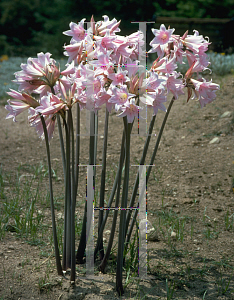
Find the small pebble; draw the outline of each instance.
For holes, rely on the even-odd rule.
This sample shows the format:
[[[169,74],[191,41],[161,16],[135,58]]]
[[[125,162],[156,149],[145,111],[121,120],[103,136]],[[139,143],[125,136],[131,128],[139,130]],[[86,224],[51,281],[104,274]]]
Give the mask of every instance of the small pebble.
[[[228,111],[224,112],[221,116],[221,118],[228,118],[232,116],[232,112],[231,111]]]
[[[216,144],[220,142],[220,139],[218,137],[214,137],[209,143],[210,144]]]
[[[60,220],[64,218],[63,213],[59,212],[57,215],[58,219]]]

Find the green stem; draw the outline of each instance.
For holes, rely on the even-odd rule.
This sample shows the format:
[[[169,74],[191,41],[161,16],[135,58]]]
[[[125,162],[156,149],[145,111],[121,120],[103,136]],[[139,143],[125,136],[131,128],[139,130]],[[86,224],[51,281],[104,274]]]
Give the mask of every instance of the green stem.
[[[156,115],[155,115],[153,116],[152,116],[151,120],[147,137],[145,143],[142,155],[140,162],[140,165],[144,165],[150,141],[153,128],[155,123]],[[130,202],[129,207],[133,207],[135,202],[135,200],[137,193],[139,182],[139,173],[138,171],[137,176],[134,185],[133,191],[132,193]],[[126,232],[129,225],[130,220],[132,211],[130,209],[127,213],[126,226]],[[126,236],[126,233],[125,234]]]
[[[65,121],[66,143],[66,174],[65,195],[65,201],[64,222],[64,236],[63,257],[63,270],[67,271],[67,268],[70,268],[71,264],[71,243],[70,245],[71,237],[71,187],[70,166],[70,121],[68,116],[68,120],[67,124]]]
[[[94,157],[94,163],[93,161],[94,166],[94,190],[95,188],[95,180],[96,170],[96,166],[97,150],[98,134],[98,115],[93,112],[94,124],[94,155],[93,153]]]
[[[87,211],[87,202],[86,200],[85,207],[83,221],[82,228],[79,245],[77,250],[76,259],[78,263],[83,263],[83,259],[85,251],[86,245],[86,231]],[[95,115],[93,111],[91,111],[90,114],[90,136],[89,155],[89,165],[94,165],[95,161]],[[94,188],[95,181],[93,182],[93,186]]]
[[[63,275],[59,252],[57,235],[56,226],[55,216],[54,209],[53,193],[52,182],[52,174],[51,167],[50,152],[48,138],[48,134],[45,121],[43,116],[41,114],[40,116],[43,128],[46,146],[47,156],[48,165],[49,177],[50,197],[51,210],[52,224],[53,235],[56,263],[58,275]]]
[[[63,168],[64,180],[64,184],[66,184],[66,161],[65,157],[64,142],[63,138],[62,129],[60,118],[60,114],[58,113],[56,114],[57,118],[58,128],[59,133],[60,145],[62,158]],[[51,91],[54,95],[56,94],[53,86],[51,86]]]
[[[76,257],[76,261],[78,264],[82,264],[84,263],[84,259],[83,259],[85,251],[86,245],[86,228],[87,210],[87,200],[85,203],[85,208],[83,218],[82,228],[81,233],[79,245],[77,251]]]
[[[105,123],[104,136],[103,146],[102,157],[102,167],[101,180],[100,193],[100,197],[99,208],[104,207],[105,186],[106,170],[106,161],[107,147],[108,127],[109,112],[108,111],[106,107]],[[102,260],[104,256],[103,243],[103,234],[104,233],[100,232],[101,225],[103,221],[103,210],[99,210],[99,214],[98,231],[98,235],[100,235],[101,243],[100,241],[99,247],[100,259]]]
[[[157,152],[161,139],[165,125],[167,121],[167,119],[173,104],[175,99],[175,97],[173,96],[170,102],[166,113],[161,127],[159,133],[155,146],[154,151],[151,158],[150,164],[147,170],[146,184],[147,184],[152,167],[156,156]]]
[[[57,118],[58,128],[60,143],[61,152],[62,158],[63,168],[64,178],[64,182],[66,182],[65,173],[66,175],[66,162],[64,146],[63,136],[62,132],[62,128],[60,119],[60,115],[58,113],[56,114]]]
[[[116,174],[114,183],[112,187],[111,196],[110,194],[109,200],[107,206],[107,207],[111,207],[113,201],[117,186],[119,177],[119,174],[122,174],[122,166],[120,169],[120,164],[119,162],[119,167]],[[105,227],[106,222],[109,214],[109,210],[106,210],[105,213],[104,218],[101,225],[100,230],[100,232],[97,239],[94,255],[94,259],[96,256],[99,248],[99,244],[101,241],[101,237],[103,233],[103,231]],[[123,160],[124,162],[124,154],[125,132],[123,131],[122,141],[121,152],[123,151]],[[117,207],[116,204],[115,207]],[[122,149],[123,147],[123,150]]]
[[[126,217],[126,213],[128,194],[129,176],[130,154],[130,135],[132,124],[128,124],[127,121],[127,117],[124,117],[124,124],[126,135],[125,161],[125,171],[123,185],[122,198],[121,203],[120,222],[119,229],[118,250],[117,264],[116,277],[116,289],[119,295],[123,295],[124,292],[122,282],[123,257],[124,248],[125,236]]]
[[[115,207],[116,209],[119,205],[121,182],[122,172],[125,155],[124,151],[125,149],[125,131],[123,131],[121,149],[119,163],[119,165],[115,182],[116,185],[118,182],[118,186],[117,193],[115,203]],[[99,267],[100,271],[104,273],[107,262],[108,261],[111,250],[113,243],[116,225],[117,218],[118,214],[118,210],[115,210],[112,222],[112,226],[109,240],[105,255]],[[107,210],[105,216],[100,232],[101,231],[102,233],[109,213],[109,210]],[[111,204],[108,203],[109,208]]]
[[[72,189],[71,198],[71,208],[70,206],[71,214],[71,221],[70,219],[71,225],[71,252],[71,268],[70,281],[73,282],[75,281],[75,271],[76,267],[75,252],[75,216],[76,196],[76,185],[75,181],[76,177],[75,170],[74,162],[75,158],[74,147],[74,136],[73,123],[72,112],[70,108],[68,111],[70,134],[72,141],[72,160],[71,185],[71,191]]]
[[[75,195],[77,195],[78,186],[79,170],[79,166],[80,148],[80,108],[78,103],[76,104],[77,112],[76,129],[76,148],[75,165]]]
[[[172,106],[174,102],[175,98],[173,97],[169,105],[163,121],[154,149],[151,159],[150,164],[147,170],[146,181],[146,187],[147,185],[147,184],[152,167],[153,164],[155,159],[160,142],[163,132],[166,122]],[[136,210],[133,217],[127,236],[126,241],[126,245],[128,245],[130,240],[131,235],[134,225],[136,218],[137,218],[138,210]],[[138,180],[138,185],[139,183],[139,172],[137,176]],[[133,197],[136,197],[136,194],[135,187],[134,185],[135,196]]]
[[[65,156],[64,143],[63,139],[62,128],[60,118],[60,114],[58,113],[56,114],[57,118],[58,128],[59,134],[60,144],[62,159],[63,166],[64,180],[64,184],[66,181],[65,175],[66,173],[66,165]],[[56,94],[54,88],[55,87],[51,87],[51,90],[54,95]]]

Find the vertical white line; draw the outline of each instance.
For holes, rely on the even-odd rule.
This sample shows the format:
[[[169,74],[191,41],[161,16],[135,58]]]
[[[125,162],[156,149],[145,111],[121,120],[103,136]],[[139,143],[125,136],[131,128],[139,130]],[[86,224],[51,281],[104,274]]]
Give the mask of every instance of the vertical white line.
[[[142,279],[146,279],[147,275],[147,221],[146,200],[146,166],[144,165],[139,165],[139,212],[138,216],[139,228],[139,277]]]
[[[92,137],[94,134],[95,133],[91,131],[90,128],[90,117],[92,117],[92,116],[90,112],[90,110],[86,109],[86,135],[89,136],[91,135]],[[91,22],[85,22],[87,25],[87,30],[90,30],[91,28]],[[86,101],[90,101],[87,98],[86,96]],[[86,58],[86,64],[87,62],[87,56]],[[83,46],[86,47],[86,44]],[[88,79],[88,75],[87,73],[87,77]]]
[[[94,198],[93,175],[93,165],[88,165],[87,168],[87,213],[86,234],[86,277],[92,277],[94,274],[94,206],[93,202]]]
[[[146,61],[146,22],[139,22],[139,31],[142,32],[143,36],[144,36],[143,41],[144,39],[144,43],[141,47],[139,43],[138,44],[140,65],[144,67],[143,68],[139,68],[140,74],[145,71],[144,80],[146,79],[146,69],[147,71]],[[146,105],[145,105],[140,101],[139,106],[143,109],[141,111],[140,109],[139,115],[143,117],[143,119],[139,118],[139,135],[142,136],[146,136],[147,132],[147,110]],[[139,90],[140,94],[144,94],[146,92],[145,88],[139,86]],[[140,100],[144,97],[140,96]],[[140,43],[140,39],[139,37],[139,41]]]

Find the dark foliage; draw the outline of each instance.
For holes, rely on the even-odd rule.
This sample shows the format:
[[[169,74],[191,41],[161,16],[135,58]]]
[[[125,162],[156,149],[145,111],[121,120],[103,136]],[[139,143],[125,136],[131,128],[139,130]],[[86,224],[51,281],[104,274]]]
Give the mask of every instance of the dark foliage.
[[[131,24],[132,21],[154,21],[157,16],[184,17],[196,17],[201,18],[218,17],[225,18],[234,16],[234,0],[160,0],[156,1],[146,0],[134,0],[112,1],[90,0],[83,1],[69,0],[0,0],[0,55],[5,54],[17,56],[35,56],[37,52],[52,52],[54,57],[62,56],[64,43],[68,43],[70,39],[62,34],[63,31],[68,30],[70,21],[77,22],[84,18],[89,21],[92,13],[97,21],[101,19],[103,15],[108,15],[111,19],[115,18],[122,21],[121,26],[123,34],[129,34],[138,29],[138,24]]]

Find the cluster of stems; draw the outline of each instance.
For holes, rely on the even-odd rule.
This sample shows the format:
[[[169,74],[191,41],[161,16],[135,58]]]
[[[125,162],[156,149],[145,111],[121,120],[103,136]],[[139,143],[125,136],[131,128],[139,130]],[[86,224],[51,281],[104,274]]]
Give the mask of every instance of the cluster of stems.
[[[48,160],[52,222],[56,262],[58,274],[61,275],[69,269],[71,270],[70,275],[71,282],[75,282],[76,272],[76,263],[84,263],[86,244],[86,236],[87,202],[84,209],[83,222],[78,248],[75,254],[75,216],[76,198],[78,189],[80,144],[80,112],[78,104],[77,107],[76,130],[76,142],[74,138],[73,121],[71,109],[67,113],[67,120],[63,120],[66,142],[64,148],[64,143],[59,113],[57,116],[58,126],[64,174],[65,192],[64,221],[64,233],[62,263],[61,265],[56,228],[53,198],[52,177],[48,136],[43,115],[41,118],[44,130],[45,140]],[[118,247],[116,273],[116,288],[119,295],[123,295],[124,291],[122,282],[123,266],[125,258],[124,255],[127,251],[133,229],[136,223],[138,210],[136,209],[131,219],[132,210],[126,210],[123,208],[139,206],[137,195],[139,184],[139,171],[137,173],[130,200],[129,200],[129,188],[130,144],[133,123],[128,123],[126,117],[124,117],[122,139],[118,168],[112,188],[107,207],[111,207],[115,199],[114,207],[122,207],[114,212],[109,240],[107,247],[104,252],[103,241],[103,234],[109,213],[109,209],[105,210],[105,216],[103,210],[99,210],[98,229],[98,234],[94,251],[94,257],[96,260],[98,252],[100,260],[99,270],[104,273],[112,249],[115,233],[118,214],[120,218],[119,224]],[[109,112],[106,109],[104,133],[103,149],[99,207],[104,207],[106,174],[106,160]],[[90,111],[90,134],[89,157],[89,165],[95,166],[96,159],[98,130],[97,125],[98,116]],[[170,103],[161,126],[147,170],[146,181],[147,183],[152,168],[164,128],[174,100],[174,96]],[[154,115],[151,120],[139,166],[144,165],[155,122],[156,116]],[[95,188],[95,176],[92,184]],[[123,187],[121,192],[122,183]]]
[[[129,186],[129,179],[131,136],[134,119],[142,119],[141,111],[145,108],[154,110],[147,134],[139,166],[148,166],[145,179],[147,184],[167,119],[174,101],[187,89],[187,102],[191,98],[197,98],[202,108],[216,98],[216,92],[220,86],[202,77],[201,72],[208,69],[210,63],[206,52],[210,43],[194,29],[194,35],[190,35],[186,31],[182,37],[174,34],[174,29],[166,28],[163,23],[159,29],[152,29],[155,38],[150,42],[151,48],[148,53],[157,52],[157,58],[148,72],[146,68],[146,53],[145,42],[146,32],[142,29],[128,36],[118,35],[120,22],[115,19],[110,20],[108,16],[103,16],[104,20],[95,22],[93,16],[89,23],[83,19],[77,24],[70,22],[70,29],[63,33],[72,37],[69,45],[64,45],[65,55],[69,57],[65,70],[61,72],[60,68],[52,58],[50,53],[38,53],[37,58],[28,58],[27,64],[21,64],[22,70],[15,73],[15,81],[19,86],[19,91],[11,90],[8,94],[14,99],[10,99],[5,107],[8,111],[7,118],[11,118],[15,121],[18,114],[25,110],[29,112],[29,124],[35,127],[40,137],[45,139],[48,162],[52,223],[55,253],[58,274],[61,275],[70,268],[70,281],[75,283],[76,273],[76,263],[83,263],[88,254],[93,249],[87,249],[91,225],[86,221],[91,219],[89,215],[90,210],[86,200],[82,227],[78,247],[76,252],[75,216],[79,177],[80,153],[80,130],[81,126],[80,115],[80,110],[87,109],[90,114],[89,153],[89,166],[93,167],[93,177],[87,186],[94,191],[96,180],[96,162],[98,139],[98,110],[105,105],[105,119],[99,204],[98,233],[92,256],[95,261],[99,253],[100,260],[99,269],[104,273],[113,246],[118,216],[119,220],[118,245],[116,271],[116,290],[120,296],[124,293],[122,277],[125,259],[134,226],[140,227],[136,220],[142,193],[139,189],[140,183],[140,168],[136,175],[133,187]],[[60,143],[65,186],[64,199],[64,227],[62,263],[60,259],[55,217],[49,144],[53,134],[56,119],[57,121]],[[118,167],[108,201],[107,209],[103,210],[106,200],[105,189],[106,180],[109,114],[113,108],[119,113],[118,117],[123,117],[123,130]],[[153,147],[149,147],[157,113],[159,109],[165,111],[165,116],[159,132]],[[109,214],[109,207],[121,208],[114,210],[109,242],[104,250],[103,235]],[[188,60],[189,68],[185,74],[176,71],[178,63],[183,63],[184,56]],[[167,108],[164,106],[169,92],[173,95],[172,99]],[[145,162],[148,149],[153,149],[150,162]],[[72,112],[72,107],[76,107],[76,126]],[[127,208],[136,208],[132,217],[132,210]],[[147,234],[147,227],[142,230]],[[85,22],[88,26],[85,30]],[[34,97],[38,94],[38,100]]]

